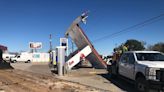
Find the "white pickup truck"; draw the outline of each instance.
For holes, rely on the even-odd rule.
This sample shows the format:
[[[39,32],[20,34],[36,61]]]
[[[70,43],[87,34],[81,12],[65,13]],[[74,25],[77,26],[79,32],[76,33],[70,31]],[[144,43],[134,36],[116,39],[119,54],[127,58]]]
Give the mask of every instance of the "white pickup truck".
[[[143,92],[149,92],[151,88],[152,89],[157,89],[157,92],[164,92],[164,54],[156,51],[129,51],[124,53],[123,53],[119,60],[115,66],[115,68],[111,68],[111,74],[119,75],[127,79],[134,81],[136,87],[138,91]]]

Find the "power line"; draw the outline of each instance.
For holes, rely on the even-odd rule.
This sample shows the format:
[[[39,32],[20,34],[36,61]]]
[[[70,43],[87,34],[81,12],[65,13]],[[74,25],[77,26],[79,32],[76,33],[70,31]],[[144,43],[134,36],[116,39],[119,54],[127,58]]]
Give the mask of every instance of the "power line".
[[[161,14],[157,16],[151,18],[142,22],[129,27],[122,30],[114,33],[112,34],[107,35],[93,41],[91,42],[93,43],[101,41],[106,39],[115,37],[123,33],[129,32],[130,31],[134,31],[129,29],[138,28],[140,28],[146,25],[151,24],[160,20],[162,19],[160,18],[164,16],[164,12],[163,14]]]

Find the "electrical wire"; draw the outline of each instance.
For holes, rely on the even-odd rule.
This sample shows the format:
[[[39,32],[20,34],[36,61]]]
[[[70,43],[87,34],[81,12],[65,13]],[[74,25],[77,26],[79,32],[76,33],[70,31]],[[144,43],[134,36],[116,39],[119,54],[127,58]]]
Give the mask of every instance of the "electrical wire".
[[[154,23],[162,19],[162,17],[164,17],[164,13],[157,16],[156,16],[142,22],[129,27],[117,32],[116,32],[112,34],[107,35],[92,41],[92,43],[95,43],[100,41],[105,40],[110,38],[112,38],[127,32],[126,33],[131,31],[134,31],[135,28],[138,29],[145,26],[149,24],[151,24]],[[130,30],[131,29],[131,30]],[[133,30],[132,30],[133,29]]]

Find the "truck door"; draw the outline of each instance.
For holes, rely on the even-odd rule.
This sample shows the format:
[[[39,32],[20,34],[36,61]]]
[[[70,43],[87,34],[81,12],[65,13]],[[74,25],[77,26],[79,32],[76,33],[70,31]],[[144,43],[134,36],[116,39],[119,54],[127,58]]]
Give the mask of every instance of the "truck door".
[[[120,59],[118,71],[120,75],[125,76],[126,76],[126,68],[125,68],[127,64],[126,60],[127,56],[127,53],[124,53],[121,57]]]
[[[21,61],[21,56],[17,56],[16,61]]]
[[[133,79],[134,79],[134,75],[135,63],[135,59],[133,53],[130,53],[128,54],[127,67],[126,67],[128,78]]]
[[[126,57],[124,57],[124,62],[121,62],[123,63],[119,65],[123,68],[120,69],[124,69],[121,71],[123,72],[122,75],[128,78],[133,79],[134,77],[134,68],[135,66],[134,65],[135,61],[133,53],[126,53]]]

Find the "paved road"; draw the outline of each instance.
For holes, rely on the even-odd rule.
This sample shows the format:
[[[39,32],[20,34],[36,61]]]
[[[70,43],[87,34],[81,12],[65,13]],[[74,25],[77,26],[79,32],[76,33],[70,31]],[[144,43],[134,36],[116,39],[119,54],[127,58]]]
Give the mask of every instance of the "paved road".
[[[120,79],[111,79],[109,74],[107,74],[106,70],[97,69],[89,68],[79,68],[81,69],[76,69],[71,71],[71,72],[66,75],[62,77],[56,76],[55,77],[65,80],[78,83],[89,86],[94,87],[100,89],[106,90],[108,92],[135,92],[135,89],[133,84],[131,84],[124,80],[119,78]],[[26,71],[30,71],[30,72],[42,74],[47,75],[52,75],[52,74],[48,66],[48,63],[12,63],[11,65],[16,69],[18,69]]]

